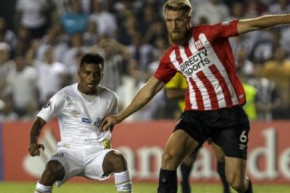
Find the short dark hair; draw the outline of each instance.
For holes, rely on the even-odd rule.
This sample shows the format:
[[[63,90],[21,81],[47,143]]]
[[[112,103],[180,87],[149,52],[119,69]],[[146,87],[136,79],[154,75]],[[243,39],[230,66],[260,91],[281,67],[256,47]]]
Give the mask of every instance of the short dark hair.
[[[101,64],[103,70],[104,66],[104,58],[100,55],[96,53],[87,53],[83,55],[80,62],[80,67],[81,67],[85,64]]]

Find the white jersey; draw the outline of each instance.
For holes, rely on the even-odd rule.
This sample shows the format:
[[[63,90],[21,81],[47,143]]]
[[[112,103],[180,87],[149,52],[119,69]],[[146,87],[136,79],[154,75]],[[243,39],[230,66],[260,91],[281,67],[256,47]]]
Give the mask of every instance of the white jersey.
[[[42,109],[37,116],[41,118],[47,122],[53,117],[57,115],[61,137],[61,141],[57,145],[66,145],[81,144],[88,145],[99,144],[111,138],[111,134],[110,131],[104,132],[100,132],[100,126],[103,120],[106,115],[116,114],[118,110],[118,99],[116,94],[110,90],[106,88],[99,85],[97,91],[97,93],[94,100],[88,101],[85,99],[77,88],[78,83],[71,85],[66,87],[56,93]]]

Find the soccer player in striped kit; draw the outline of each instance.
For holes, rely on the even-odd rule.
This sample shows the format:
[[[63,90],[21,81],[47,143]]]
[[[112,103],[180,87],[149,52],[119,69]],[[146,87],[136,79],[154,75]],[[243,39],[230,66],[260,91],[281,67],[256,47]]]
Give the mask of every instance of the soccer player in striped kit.
[[[78,74],[79,82],[66,87],[55,94],[37,115],[37,117],[31,129],[29,150],[30,155],[35,156],[40,155],[40,149],[44,149],[43,144],[38,144],[38,138],[43,127],[52,117],[57,116],[60,130],[61,138],[57,145],[57,151],[48,161],[40,179],[37,183],[35,193],[51,193],[55,182],[59,186],[75,176],[81,176],[89,179],[98,180],[106,180],[113,174],[115,178],[115,184],[118,192],[127,193],[132,193],[132,185],[125,158],[122,154],[110,146],[111,130],[104,132],[100,132],[101,123],[104,117],[109,114],[116,114],[118,109],[118,100],[115,93],[99,84],[103,76],[104,60],[100,55],[93,53],[87,53],[81,58]]]
[[[161,58],[159,66],[154,74],[144,86],[136,95],[130,104],[125,109],[115,116],[108,116],[103,122],[101,127],[104,132],[111,126],[120,122],[141,108],[152,99],[155,94],[161,90],[164,86],[178,71],[186,77],[188,86],[185,96],[185,101],[186,105],[185,110],[177,124],[166,145],[162,158],[159,180],[158,193],[177,193],[177,180],[176,169],[187,155],[192,152],[201,145],[210,137],[213,142],[219,146],[225,155],[225,170],[227,180],[231,187],[240,193],[253,193],[251,180],[246,175],[246,167],[248,136],[250,128],[248,117],[243,110],[242,105],[246,103],[245,93],[236,71],[233,54],[228,39],[251,31],[264,29],[277,25],[290,23],[290,14],[280,15],[267,15],[250,19],[235,20],[228,22],[211,25],[191,26],[191,17],[192,7],[188,0],[169,0],[164,4],[163,11],[171,45]]]

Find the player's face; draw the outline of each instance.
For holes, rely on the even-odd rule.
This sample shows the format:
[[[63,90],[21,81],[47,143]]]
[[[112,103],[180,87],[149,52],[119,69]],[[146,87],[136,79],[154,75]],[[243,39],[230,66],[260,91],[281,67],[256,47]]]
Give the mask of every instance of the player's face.
[[[85,64],[78,70],[79,83],[78,87],[81,92],[85,94],[95,94],[96,92],[96,88],[100,81],[101,81],[103,74],[103,70],[101,65],[99,64]]]
[[[170,42],[174,44],[178,44],[180,45],[184,43],[187,39],[188,33],[188,31],[190,27],[191,17],[187,15],[188,14],[184,11],[179,10],[181,11],[166,10],[165,13],[165,19],[167,28],[169,35]]]

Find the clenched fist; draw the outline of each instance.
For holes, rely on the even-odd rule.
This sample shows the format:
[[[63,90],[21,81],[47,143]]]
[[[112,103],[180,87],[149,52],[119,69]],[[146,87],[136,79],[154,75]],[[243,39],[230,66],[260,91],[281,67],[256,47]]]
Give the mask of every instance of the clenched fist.
[[[29,152],[31,156],[39,156],[40,154],[40,149],[42,149],[44,151],[45,148],[43,144],[41,144],[33,143],[32,145],[31,143],[28,149],[28,153]]]

